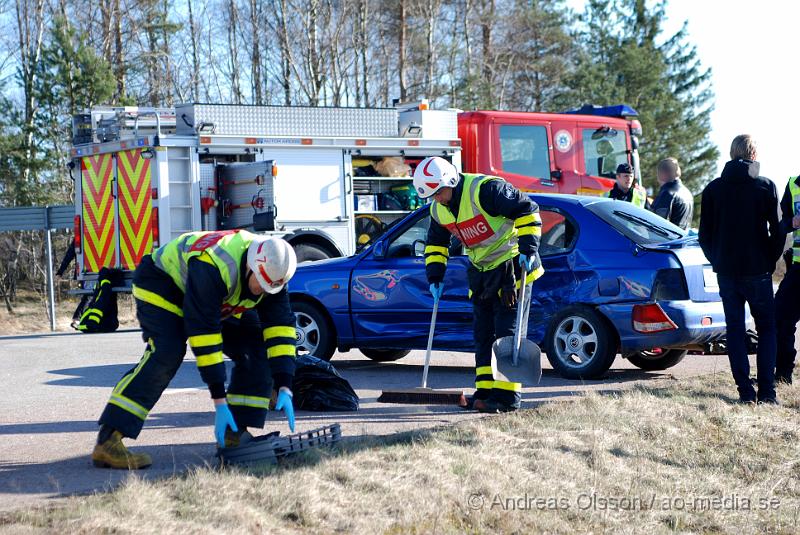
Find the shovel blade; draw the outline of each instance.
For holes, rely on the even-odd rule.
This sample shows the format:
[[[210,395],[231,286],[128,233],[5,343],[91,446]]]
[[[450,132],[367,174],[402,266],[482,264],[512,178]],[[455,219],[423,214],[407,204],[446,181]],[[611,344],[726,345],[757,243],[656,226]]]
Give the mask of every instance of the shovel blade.
[[[514,336],[497,339],[493,345],[493,350],[496,361],[497,370],[508,382],[517,382],[525,385],[536,384],[540,382],[542,373],[541,366],[541,351],[537,344],[527,339],[521,341],[516,367],[513,363]]]

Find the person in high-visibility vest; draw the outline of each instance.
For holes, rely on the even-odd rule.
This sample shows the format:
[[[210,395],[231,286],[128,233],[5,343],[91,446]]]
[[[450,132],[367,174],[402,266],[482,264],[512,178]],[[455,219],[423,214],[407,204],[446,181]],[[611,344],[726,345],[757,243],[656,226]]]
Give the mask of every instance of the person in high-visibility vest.
[[[650,203],[647,197],[646,190],[638,184],[635,180],[633,167],[628,163],[623,163],[618,165],[616,172],[616,181],[613,187],[605,195],[605,197],[629,202],[636,206],[643,208],[650,209]]]
[[[187,340],[195,356],[202,380],[207,384],[215,407],[215,438],[220,447],[236,447],[246,428],[260,428],[264,425],[273,387],[278,391],[276,409],[284,411],[292,432],[295,428],[291,386],[295,367],[296,348],[295,319],[290,306],[286,285],[296,270],[296,256],[290,245],[282,239],[257,235],[245,231],[187,232],[144,257],[134,273],[132,290],[146,348],[141,361],[117,383],[99,421],[101,426],[92,456],[94,466],[127,469],[145,468],[153,462],[148,454],[129,452],[122,442],[122,437],[137,438],[149,413],[178,370],[185,354]],[[225,390],[226,370],[222,354],[229,355],[234,362],[230,383]]]
[[[787,267],[786,273],[780,284],[775,296],[777,339],[776,370],[776,381],[791,384],[796,355],[795,342],[796,325],[800,319],[800,175],[789,178],[781,203],[782,216],[781,225],[783,231],[792,234],[792,244],[791,255],[785,255]]]
[[[492,344],[497,339],[514,333],[516,299],[522,264],[526,266],[528,273],[526,284],[530,284],[544,273],[538,250],[542,225],[537,205],[528,196],[498,177],[475,174],[460,174],[451,163],[440,157],[425,158],[416,168],[413,180],[418,196],[424,199],[433,198],[430,208],[431,221],[427,235],[425,251],[426,274],[434,299],[439,299],[446,290],[445,275],[452,235],[461,241],[471,262],[467,272],[474,313],[475,360],[476,366],[476,390],[468,406],[483,412],[503,412],[516,410],[521,404],[521,384],[494,379],[492,363]]]

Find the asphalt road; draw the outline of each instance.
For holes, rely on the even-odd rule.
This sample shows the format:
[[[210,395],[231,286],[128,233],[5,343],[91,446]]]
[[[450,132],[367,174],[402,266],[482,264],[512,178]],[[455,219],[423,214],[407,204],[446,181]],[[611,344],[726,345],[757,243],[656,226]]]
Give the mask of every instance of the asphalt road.
[[[126,472],[92,468],[89,457],[97,430],[96,421],[117,379],[137,362],[143,348],[139,331],[125,331],[101,335],[53,334],[0,337],[0,377],[5,390],[0,398],[0,510],[44,502],[66,494],[87,493],[111,488],[127,476]],[[377,435],[432,427],[481,416],[455,407],[390,405],[375,402],[382,389],[412,388],[420,384],[424,352],[416,352],[395,363],[377,364],[355,351],[335,355],[333,362],[361,397],[361,410],[351,413],[298,413],[297,430],[308,430],[333,422],[341,423],[344,436]],[[213,462],[213,408],[192,358],[188,356],[168,390],[153,410],[138,441],[127,441],[153,455],[154,466],[137,474],[147,477],[158,477],[177,473],[188,467]],[[666,372],[643,372],[619,358],[603,381],[573,382],[556,376],[543,356],[545,370],[541,384],[524,390],[523,403],[528,408],[547,400],[564,399],[586,390],[617,390],[669,375],[682,377],[728,370],[727,357],[689,356],[678,366]],[[471,354],[436,352],[433,356],[428,385],[434,388],[467,388],[474,380]],[[266,429],[289,433],[282,414],[270,413]]]

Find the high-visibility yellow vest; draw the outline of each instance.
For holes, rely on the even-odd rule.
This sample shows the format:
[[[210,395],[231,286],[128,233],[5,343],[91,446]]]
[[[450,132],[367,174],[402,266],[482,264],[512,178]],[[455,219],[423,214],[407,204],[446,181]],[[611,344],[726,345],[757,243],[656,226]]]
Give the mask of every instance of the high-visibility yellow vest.
[[[800,213],[800,186],[796,185],[797,176],[789,178],[789,188],[792,198],[793,215],[796,216]],[[795,229],[793,232],[793,245],[792,249],[793,253],[793,263],[800,263],[800,229]]]
[[[256,306],[263,296],[259,296],[257,300],[241,299],[242,285],[240,267],[246,257],[249,246],[256,236],[246,231],[191,232],[183,234],[158,249],[151,255],[156,266],[170,276],[177,286],[185,292],[188,273],[188,263],[190,259],[197,258],[214,266],[218,269],[228,293],[223,302],[222,316],[238,315]]]
[[[646,206],[647,194],[645,189],[635,184],[631,187],[633,188],[632,198],[630,202],[635,206],[643,208]],[[610,190],[603,195],[607,198],[610,198],[611,194],[611,190]]]
[[[488,180],[503,180],[499,178],[473,174],[462,174],[463,187],[457,220],[448,207],[436,202],[432,203],[430,210],[432,218],[451,232],[466,246],[468,256],[473,265],[483,271],[490,270],[513,258],[518,254],[517,233],[513,220],[500,216],[492,216],[486,213],[481,206],[479,198],[480,186]]]

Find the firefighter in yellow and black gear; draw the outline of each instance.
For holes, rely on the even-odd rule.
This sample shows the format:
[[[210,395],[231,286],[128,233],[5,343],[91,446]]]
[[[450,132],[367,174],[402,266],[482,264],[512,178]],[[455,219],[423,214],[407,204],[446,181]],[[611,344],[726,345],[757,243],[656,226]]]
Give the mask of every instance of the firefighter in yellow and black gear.
[[[469,403],[471,408],[484,412],[504,412],[518,409],[521,402],[521,384],[495,379],[492,369],[492,345],[496,339],[513,335],[516,318],[516,299],[522,263],[529,269],[526,284],[530,284],[544,273],[538,251],[541,234],[541,221],[536,203],[499,177],[474,174],[459,174],[454,166],[442,157],[424,159],[415,170],[414,185],[420,198],[434,198],[430,207],[431,221],[427,236],[425,252],[427,278],[434,298],[439,298],[446,289],[445,276],[451,235],[459,239],[466,248],[470,263],[468,270],[469,289],[473,305],[476,373],[476,390]]]
[[[201,377],[208,387],[215,407],[215,437],[219,446],[234,447],[246,428],[260,428],[264,425],[273,387],[278,391],[276,410],[284,410],[293,432],[294,424],[291,389],[295,366],[295,319],[290,306],[286,284],[295,272],[296,258],[291,246],[281,239],[256,235],[245,231],[187,232],[144,257],[134,274],[132,290],[146,348],[141,361],[123,376],[115,387],[99,421],[101,427],[92,457],[95,466],[128,469],[144,468],[153,462],[148,454],[129,452],[122,442],[122,437],[137,438],[149,413],[178,370],[184,358],[187,340],[195,356]],[[222,354],[229,355],[235,364],[226,390],[226,370]]]

